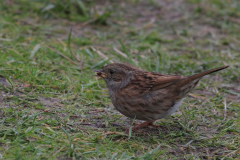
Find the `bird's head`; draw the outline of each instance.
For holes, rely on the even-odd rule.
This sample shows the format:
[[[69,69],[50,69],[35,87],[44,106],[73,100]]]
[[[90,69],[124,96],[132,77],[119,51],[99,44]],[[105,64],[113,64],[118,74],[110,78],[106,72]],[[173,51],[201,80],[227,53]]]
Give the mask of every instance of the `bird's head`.
[[[103,69],[97,70],[92,70],[96,72],[97,72],[97,77],[100,77],[104,79],[107,85],[108,89],[110,89],[114,90],[122,88],[127,85],[134,76],[134,74],[138,69],[132,66],[127,65],[119,63],[113,63],[108,65],[107,65],[102,68]]]

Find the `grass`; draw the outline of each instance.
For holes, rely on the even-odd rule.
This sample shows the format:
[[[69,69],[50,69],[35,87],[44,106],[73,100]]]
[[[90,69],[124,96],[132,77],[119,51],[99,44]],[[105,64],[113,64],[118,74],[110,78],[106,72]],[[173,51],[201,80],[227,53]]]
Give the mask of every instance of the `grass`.
[[[239,45],[240,35],[239,23],[240,17],[239,0],[223,1],[210,0],[154,1],[131,1],[127,2],[103,1],[96,2],[92,1],[37,1],[27,2],[23,0],[15,1],[4,0],[0,6],[0,110],[0,159],[7,159],[239,159],[240,155],[240,98]],[[219,66],[230,65],[229,69],[205,77],[198,86],[185,100],[179,112],[172,116],[155,122],[160,128],[144,128],[128,135],[124,134],[124,127],[131,127],[132,121],[116,111],[108,97],[108,93],[104,82],[95,78],[91,69],[97,69],[111,62],[125,62],[149,71],[171,74],[189,75]]]

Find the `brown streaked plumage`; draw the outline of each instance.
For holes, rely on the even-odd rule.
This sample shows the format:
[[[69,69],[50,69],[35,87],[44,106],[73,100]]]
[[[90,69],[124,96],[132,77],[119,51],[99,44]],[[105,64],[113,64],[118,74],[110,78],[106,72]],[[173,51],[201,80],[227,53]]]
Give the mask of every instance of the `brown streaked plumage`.
[[[204,76],[211,73],[219,71],[228,67],[229,66],[225,66],[205,71],[201,73],[190,76],[166,75],[158,73],[145,71],[142,70],[129,65],[118,63],[114,63],[106,66],[101,70],[95,70],[98,77],[102,77],[105,81],[108,88],[110,97],[114,106],[119,112],[128,117],[147,121],[143,123],[134,127],[133,130],[147,125],[151,125],[155,120],[167,117],[176,111],[179,107],[184,98],[190,91],[194,89],[200,79]]]

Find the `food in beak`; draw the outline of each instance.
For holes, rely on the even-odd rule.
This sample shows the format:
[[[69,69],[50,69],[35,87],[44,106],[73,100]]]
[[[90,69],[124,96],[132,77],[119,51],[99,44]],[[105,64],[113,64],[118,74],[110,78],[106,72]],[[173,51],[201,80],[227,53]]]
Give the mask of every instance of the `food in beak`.
[[[102,77],[102,70],[91,70],[98,73],[97,74],[97,75],[94,76],[101,77]]]
[[[97,75],[95,76],[100,76],[101,78],[102,72],[97,72]]]

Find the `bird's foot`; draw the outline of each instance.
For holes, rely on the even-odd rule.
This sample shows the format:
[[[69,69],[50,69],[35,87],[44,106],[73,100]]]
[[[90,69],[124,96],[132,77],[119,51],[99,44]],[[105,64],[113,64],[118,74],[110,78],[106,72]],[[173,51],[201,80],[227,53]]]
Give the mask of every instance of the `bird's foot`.
[[[132,131],[138,130],[140,128],[144,127],[151,126],[155,128],[156,128],[160,127],[155,125],[154,126],[153,121],[148,121],[138,124],[134,123],[135,125],[132,129]],[[129,132],[129,128],[126,128],[125,131],[125,133],[128,133]]]

